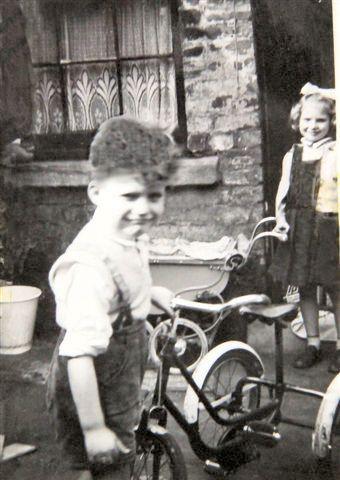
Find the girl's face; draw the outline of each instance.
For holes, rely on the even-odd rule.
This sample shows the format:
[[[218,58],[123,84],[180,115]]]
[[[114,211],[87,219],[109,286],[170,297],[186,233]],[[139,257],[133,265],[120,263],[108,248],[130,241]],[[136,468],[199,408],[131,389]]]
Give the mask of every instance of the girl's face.
[[[327,136],[329,132],[331,124],[330,117],[322,103],[315,101],[309,101],[311,102],[306,102],[302,109],[302,110],[299,122],[299,127],[301,135],[310,143],[314,143],[318,141]]]

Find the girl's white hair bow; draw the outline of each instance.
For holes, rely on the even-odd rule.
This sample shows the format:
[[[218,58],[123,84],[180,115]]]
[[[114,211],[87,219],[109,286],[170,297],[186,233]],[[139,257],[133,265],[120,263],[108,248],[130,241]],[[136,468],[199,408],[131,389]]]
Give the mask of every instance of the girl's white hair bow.
[[[334,89],[324,89],[317,86],[309,82],[308,81],[301,89],[300,94],[306,96],[304,95],[309,95],[318,93],[324,97],[329,98],[333,100],[336,100],[336,90]]]

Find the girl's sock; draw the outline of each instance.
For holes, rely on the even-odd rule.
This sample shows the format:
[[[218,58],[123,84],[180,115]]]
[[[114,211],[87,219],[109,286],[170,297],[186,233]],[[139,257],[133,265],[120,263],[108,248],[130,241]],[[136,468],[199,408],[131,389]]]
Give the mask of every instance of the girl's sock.
[[[340,338],[338,338],[336,342],[336,350],[340,350]]]
[[[313,346],[317,348],[319,351],[320,347],[320,337],[318,336],[307,337],[307,342],[308,346]]]

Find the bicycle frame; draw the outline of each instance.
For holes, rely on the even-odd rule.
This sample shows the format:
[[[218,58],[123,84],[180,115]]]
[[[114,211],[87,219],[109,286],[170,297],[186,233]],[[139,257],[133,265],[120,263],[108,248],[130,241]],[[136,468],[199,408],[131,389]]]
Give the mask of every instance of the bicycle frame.
[[[210,416],[217,424],[234,429],[241,429],[250,422],[258,420],[265,420],[272,414],[271,424],[276,425],[283,423],[314,429],[314,425],[308,424],[282,415],[281,408],[284,395],[289,392],[312,397],[322,399],[325,393],[289,384],[284,382],[283,341],[282,331],[285,325],[279,320],[275,321],[275,377],[274,381],[265,378],[251,377],[245,377],[238,382],[229,407],[233,414],[232,419],[225,419],[218,414],[205,394],[197,385],[188,371],[185,365],[177,355],[175,350],[176,338],[176,319],[160,355],[162,360],[158,373],[152,401],[152,405],[149,411],[144,413],[144,428],[150,419],[156,420],[160,426],[165,428],[167,424],[167,412],[171,415],[188,437],[192,449],[200,460],[223,457],[231,447],[236,447],[240,439],[230,439],[216,447],[211,447],[203,442],[199,435],[197,422],[190,423],[171,399],[167,393],[167,388],[171,366],[175,365],[180,371],[186,381],[196,394]],[[246,413],[237,413],[242,403],[242,393],[245,386],[250,384],[259,388],[264,387],[268,388],[271,394],[271,399],[266,404]]]
[[[280,423],[284,423],[306,428],[314,429],[314,423],[312,424],[305,423],[289,417],[283,416],[281,412],[281,407],[285,393],[292,393],[317,398],[321,400],[324,398],[324,393],[316,390],[304,388],[284,382],[283,338],[282,332],[284,327],[280,321],[276,321],[274,325],[275,331],[275,379],[274,381],[263,378],[250,377],[246,377],[240,380],[237,385],[234,394],[236,402],[241,401],[243,388],[248,384],[255,384],[260,387],[263,386],[268,388],[271,394],[273,392],[278,403],[272,421],[273,425],[278,425]]]
[[[187,435],[193,451],[202,460],[223,456],[231,446],[236,446],[240,440],[231,440],[217,447],[211,447],[205,444],[200,438],[197,423],[192,424],[188,422],[186,418],[167,394],[167,387],[171,365],[175,364],[180,371],[187,382],[193,389],[215,422],[223,426],[234,428],[242,427],[248,422],[255,420],[260,420],[266,417],[271,413],[276,410],[278,403],[276,399],[264,406],[254,411],[233,416],[232,420],[225,419],[219,416],[214,409],[206,395],[199,388],[193,380],[191,375],[184,364],[177,355],[175,351],[175,346],[176,340],[175,336],[170,334],[164,347],[161,353],[162,362],[158,372],[151,408],[148,412],[144,412],[144,417],[142,422],[145,429],[149,419],[157,420],[158,424],[165,428],[167,423],[167,413],[168,411]]]
[[[244,440],[247,436],[248,424],[254,421],[260,421],[277,426],[280,422],[313,429],[315,426],[282,415],[281,410],[283,400],[285,393],[293,393],[321,399],[326,395],[322,392],[289,384],[284,381],[283,340],[282,330],[287,324],[284,317],[267,320],[259,314],[254,317],[266,323],[274,323],[275,333],[275,376],[274,380],[256,377],[246,377],[239,380],[228,404],[228,411],[232,414],[232,418],[222,418],[209,400],[207,396],[195,382],[185,365],[176,353],[176,332],[177,324],[176,317],[172,324],[170,333],[166,335],[166,341],[160,354],[161,362],[159,369],[151,407],[149,411],[144,411],[140,428],[147,428],[149,419],[156,420],[161,427],[167,427],[167,413],[171,415],[187,436],[194,452],[202,461],[217,458],[223,464],[223,456],[228,456],[231,448],[244,445]],[[189,386],[190,386],[209,415],[217,425],[229,427],[230,431],[241,432],[241,435],[226,435],[220,445],[212,447],[204,443],[200,438],[198,420],[190,423],[167,394],[167,388],[171,366],[176,366]],[[204,304],[176,297],[174,307],[213,313],[221,315],[221,320],[228,316],[232,309],[242,306],[239,299],[234,299],[228,309],[221,305],[220,311],[218,305]],[[260,405],[249,412],[242,411],[243,389],[248,385],[259,389],[263,387],[268,388],[270,397],[264,405]],[[257,229],[268,221],[273,221],[275,218],[267,218],[258,224],[253,233],[248,250],[243,257],[237,253],[225,267],[231,271],[245,264],[255,243],[260,239],[271,237],[275,237],[282,240],[282,235],[274,232],[264,232],[256,235]],[[256,444],[256,435],[247,437]],[[259,303],[253,300],[248,303]],[[263,299],[260,303],[266,303]]]

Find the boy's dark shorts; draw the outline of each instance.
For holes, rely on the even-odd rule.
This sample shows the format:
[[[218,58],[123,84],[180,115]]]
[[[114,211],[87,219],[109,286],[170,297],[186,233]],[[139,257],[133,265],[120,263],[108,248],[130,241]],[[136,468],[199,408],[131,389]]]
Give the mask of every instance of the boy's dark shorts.
[[[138,423],[140,413],[141,397],[141,386],[147,358],[147,341],[144,321],[136,321],[133,325],[123,328],[112,335],[107,351],[93,359],[97,376],[100,398],[107,427],[113,430],[131,452],[121,457],[116,466],[133,462],[136,448],[135,443],[134,428]],[[71,469],[83,469],[90,468],[87,457],[82,433],[68,380],[67,367],[68,357],[58,356],[59,346],[63,337],[62,333],[53,356],[48,382],[47,400],[49,408],[52,414],[57,437],[62,447],[63,462],[67,463]]]

